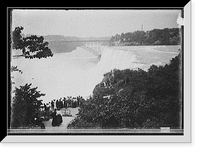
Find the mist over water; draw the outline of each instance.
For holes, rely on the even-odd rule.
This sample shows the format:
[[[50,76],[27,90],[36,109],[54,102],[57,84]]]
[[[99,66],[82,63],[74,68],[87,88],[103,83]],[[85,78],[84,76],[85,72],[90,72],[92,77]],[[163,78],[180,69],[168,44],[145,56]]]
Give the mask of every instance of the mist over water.
[[[24,72],[21,74],[18,72],[12,72],[13,79],[11,80],[15,82],[13,87],[17,86],[18,87],[27,83],[32,83],[32,87],[38,87],[38,90],[46,94],[45,96],[40,98],[45,102],[49,102],[53,99],[58,99],[63,97],[72,96],[80,96],[87,97],[92,94],[93,89],[98,83],[102,81],[104,73],[111,71],[113,69],[118,69],[122,70],[127,68],[132,69],[140,68],[144,67],[144,64],[141,64],[140,61],[134,51],[114,48],[102,47],[102,54],[100,58],[90,53],[90,52],[79,47],[77,49],[71,52],[67,53],[55,53],[53,57],[46,58],[42,59],[31,59],[33,60],[22,58],[12,59],[12,66],[19,66],[17,67]],[[170,60],[172,56],[168,56],[165,60]],[[172,55],[175,56],[175,54]]]

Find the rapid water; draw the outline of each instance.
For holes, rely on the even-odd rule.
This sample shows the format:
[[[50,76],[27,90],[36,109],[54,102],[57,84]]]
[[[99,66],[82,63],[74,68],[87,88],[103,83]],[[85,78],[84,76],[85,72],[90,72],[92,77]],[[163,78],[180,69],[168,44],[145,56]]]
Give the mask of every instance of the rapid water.
[[[27,83],[32,83],[32,87],[38,87],[38,90],[46,94],[45,96],[40,98],[45,102],[49,102],[53,99],[58,99],[63,97],[72,96],[78,96],[80,95],[84,97],[91,95],[94,88],[98,83],[102,81],[104,73],[111,71],[113,69],[119,69],[121,70],[129,68],[129,69],[144,68],[148,67],[152,63],[159,61],[165,61],[161,58],[160,54],[164,56],[166,61],[168,61],[177,54],[170,53],[167,56],[165,53],[157,53],[157,57],[152,59],[151,53],[147,53],[148,55],[148,59],[151,57],[152,61],[145,64],[141,62],[141,58],[146,58],[146,54],[139,53],[132,48],[132,49],[102,47],[102,54],[100,58],[95,56],[89,52],[77,46],[77,49],[69,53],[55,53],[53,57],[46,58],[42,59],[31,59],[33,60],[22,58],[12,59],[12,66],[19,66],[17,67],[24,72],[21,74],[18,72],[12,72],[13,79],[11,80],[15,82],[12,88],[18,87]],[[155,57],[155,55],[152,56]]]

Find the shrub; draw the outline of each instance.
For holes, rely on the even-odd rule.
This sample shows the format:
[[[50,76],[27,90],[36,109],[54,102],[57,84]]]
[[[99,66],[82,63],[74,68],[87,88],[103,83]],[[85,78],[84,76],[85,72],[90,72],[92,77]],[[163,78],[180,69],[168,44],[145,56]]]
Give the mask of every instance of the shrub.
[[[126,127],[131,128],[158,128],[163,126],[167,126],[173,128],[178,128],[180,125],[180,110],[182,102],[181,94],[180,81],[181,83],[180,70],[181,66],[180,61],[180,54],[178,56],[172,59],[169,65],[161,66],[151,66],[147,72],[140,69],[134,71],[129,69],[123,70],[114,70],[104,75],[104,79],[95,87],[93,92],[93,96],[82,104],[79,111],[78,117],[72,124],[81,128],[92,126],[97,126],[103,128],[122,128]]]

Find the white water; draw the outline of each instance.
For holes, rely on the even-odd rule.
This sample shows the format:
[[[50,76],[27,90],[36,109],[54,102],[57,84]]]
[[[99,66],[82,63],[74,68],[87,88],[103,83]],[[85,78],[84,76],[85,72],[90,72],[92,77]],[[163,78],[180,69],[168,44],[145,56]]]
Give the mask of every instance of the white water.
[[[103,73],[111,71],[113,69],[121,69],[119,70],[128,69],[133,69],[140,66],[133,63],[137,61],[136,56],[130,51],[125,51],[116,49],[104,48],[104,51],[103,49],[101,59],[97,66],[97,69]]]
[[[20,58],[12,60],[12,66],[19,66],[17,67],[24,72],[21,74],[18,72],[11,72],[14,77],[12,80],[16,83],[13,87],[17,86],[18,87],[27,83],[32,83],[32,88],[37,86],[39,91],[46,94],[45,96],[40,98],[45,102],[49,102],[53,99],[58,99],[62,97],[72,96],[76,96],[80,95],[84,97],[91,95],[95,85],[102,81],[104,73],[111,71],[113,69],[124,69],[128,68],[132,69],[144,66],[141,64],[135,64],[140,61],[138,61],[135,54],[130,51],[125,51],[117,49],[113,49],[105,47],[102,51],[102,55],[100,60],[98,63],[96,57],[89,52],[81,48],[78,48],[70,53],[60,53],[56,54],[52,57],[44,59],[28,59]]]

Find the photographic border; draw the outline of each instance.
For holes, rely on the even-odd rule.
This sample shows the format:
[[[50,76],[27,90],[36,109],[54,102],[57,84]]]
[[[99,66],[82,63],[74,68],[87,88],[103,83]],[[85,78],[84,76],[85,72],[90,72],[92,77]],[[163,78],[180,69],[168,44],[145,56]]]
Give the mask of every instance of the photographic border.
[[[123,134],[125,133],[119,134],[114,134],[114,135],[109,133],[107,134],[102,134],[100,135],[99,133],[95,134],[71,134],[67,134],[68,136],[64,135],[66,134],[50,134],[45,137],[45,135],[44,138],[46,138],[50,139],[49,137],[53,136],[53,137],[55,141],[60,141],[62,144],[62,141],[58,140],[57,139],[57,135],[58,135],[63,138],[65,136],[71,140],[69,142],[66,138],[65,141],[70,143],[75,141],[71,139],[75,139],[75,137],[79,137],[78,141],[76,138],[76,142],[85,142],[86,138],[88,142],[93,142],[93,138],[97,142],[109,142],[114,140],[110,140],[106,141],[105,140],[104,138],[103,141],[100,140],[103,139],[98,137],[100,137],[109,135],[109,140],[113,135],[115,139],[117,137],[115,136],[120,136],[122,142],[126,141],[127,143],[132,142],[141,142],[140,138],[144,137],[149,140],[150,139],[149,143],[150,142],[151,142],[153,137],[157,137],[158,136],[159,141],[156,142],[159,142],[162,138],[164,134],[164,137],[169,136],[173,136],[173,140],[174,139],[178,139],[185,136],[192,135],[189,133],[185,132],[186,129],[190,129],[188,131],[192,130],[191,129],[191,124],[188,123],[188,120],[184,121],[184,136],[183,135],[179,136],[181,134],[178,134],[177,138],[174,138],[174,134],[175,136],[177,134],[163,133],[154,134],[148,133],[150,134],[142,134],[144,133],[132,135],[134,134]],[[191,52],[189,51],[184,51],[183,55],[184,61],[184,69],[183,73],[184,73],[183,77],[184,85],[184,89],[183,93],[184,97],[184,117],[185,119],[185,113],[190,113],[190,115],[188,116],[187,114],[187,117],[191,116],[191,112],[189,109],[189,111],[187,110],[191,107],[190,103],[185,104],[188,99],[190,102],[191,98],[191,90],[192,90],[191,86],[187,85],[191,85],[189,81],[188,83],[188,79],[191,80],[191,68]],[[183,30],[184,34],[184,48],[185,50],[189,49],[190,50],[192,45],[190,41],[191,41],[193,37],[187,35],[189,32],[189,35],[191,34],[191,25],[189,25],[190,29],[186,30],[187,25],[185,24],[190,24],[192,23],[191,19],[187,20],[187,14],[185,10],[184,13],[184,26]],[[29,136],[26,135],[31,135],[31,137],[30,141],[34,141],[32,140],[35,139],[37,143],[38,141],[39,143],[38,138],[35,138],[38,134],[10,134],[9,133],[7,137],[13,137],[18,141],[20,137],[18,135],[22,135],[22,140],[20,140],[26,142],[29,140]],[[128,136],[128,138],[132,136],[139,139],[140,140],[134,141],[136,140],[129,140],[125,139],[124,136],[127,138]],[[189,4],[190,2],[189,7],[193,7],[190,1]],[[188,48],[187,44],[188,46],[188,41],[190,43]],[[41,141],[44,141],[43,136]],[[92,135],[92,140],[90,139],[91,135]],[[152,139],[148,137],[153,136]],[[186,74],[188,75],[185,75],[186,72],[190,72]],[[148,140],[143,140],[143,142],[147,141]],[[95,135],[99,135],[96,138]],[[40,136],[44,134],[39,134]],[[6,138],[4,139],[6,143]],[[169,141],[173,142],[172,140]],[[188,17],[191,18],[191,16]],[[190,76],[188,76],[189,73]],[[26,137],[26,138],[23,137],[27,136]],[[187,122],[188,124],[185,123]],[[118,142],[120,141],[115,141]]]

